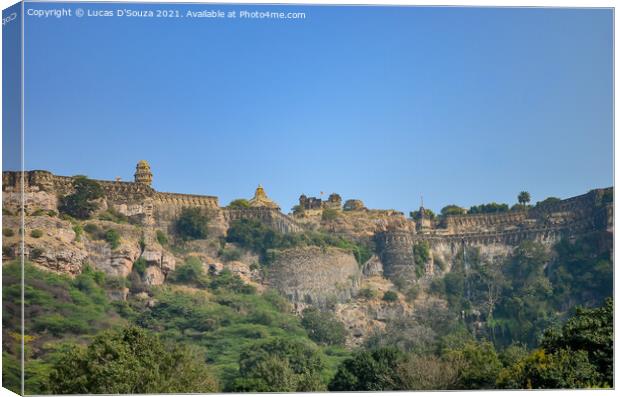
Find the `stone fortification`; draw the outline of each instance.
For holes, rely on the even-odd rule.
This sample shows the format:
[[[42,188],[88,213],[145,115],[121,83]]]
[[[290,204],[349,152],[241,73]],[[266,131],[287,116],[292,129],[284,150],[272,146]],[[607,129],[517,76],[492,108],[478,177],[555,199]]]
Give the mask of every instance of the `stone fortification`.
[[[448,216],[444,218],[435,226],[422,229],[413,227],[390,229],[376,233],[375,238],[384,268],[384,274],[389,277],[404,277],[412,280],[415,266],[412,253],[413,247],[417,242],[428,242],[431,249],[432,262],[435,257],[448,264],[446,271],[456,254],[462,247],[475,246],[496,256],[498,252],[507,253],[525,240],[539,242],[549,247],[563,238],[572,238],[594,232],[601,232],[605,245],[610,246],[613,230],[613,188],[593,190],[583,195],[542,205],[523,211],[512,211],[500,213]],[[435,269],[432,264],[425,269]]]
[[[277,252],[269,268],[268,281],[271,286],[277,289],[295,303],[298,310],[302,310],[307,305],[325,306],[340,302],[344,302],[354,296],[358,290],[361,273],[360,267],[351,253],[335,248],[305,247],[285,250]]]
[[[283,233],[297,233],[306,230],[320,230],[361,242],[373,241],[386,277],[416,279],[413,247],[420,242],[427,242],[431,249],[431,262],[424,265],[428,276],[448,271],[454,256],[463,246],[477,246],[494,254],[509,251],[525,240],[537,241],[549,246],[563,238],[569,238],[593,232],[602,232],[607,245],[611,246],[610,242],[613,231],[613,188],[596,189],[582,195],[562,200],[549,200],[530,209],[497,213],[448,216],[431,221],[425,218],[408,221],[402,213],[391,210],[367,210],[361,202],[349,200],[343,206],[341,196],[332,193],[327,201],[301,195],[300,200],[301,215],[288,216],[282,213],[278,205],[268,198],[263,188],[259,186],[249,208],[220,208],[217,197],[197,195],[159,192],[152,188],[153,174],[145,160],[137,164],[133,182],[96,180],[103,187],[102,211],[111,208],[129,217],[132,222],[145,228],[144,238],[150,243],[157,228],[170,233],[183,208],[200,207],[210,216],[210,236],[224,236],[231,222],[240,219],[256,219]],[[40,210],[58,212],[58,198],[73,192],[73,177],[58,176],[46,171],[35,170],[26,172],[3,172],[3,209],[7,215],[17,215],[22,203],[22,187],[26,214],[31,215]],[[298,267],[295,271],[283,262],[278,263],[286,271],[299,272],[300,278],[309,267],[302,261],[307,260],[324,274],[329,274],[311,255],[291,256],[293,264]],[[291,289],[276,278],[274,282],[284,291],[295,291],[294,300],[300,302],[317,298],[312,288]],[[327,208],[340,210],[327,219],[322,219],[321,212]],[[333,254],[317,253],[327,263],[333,260]],[[435,258],[446,266],[434,266]]]

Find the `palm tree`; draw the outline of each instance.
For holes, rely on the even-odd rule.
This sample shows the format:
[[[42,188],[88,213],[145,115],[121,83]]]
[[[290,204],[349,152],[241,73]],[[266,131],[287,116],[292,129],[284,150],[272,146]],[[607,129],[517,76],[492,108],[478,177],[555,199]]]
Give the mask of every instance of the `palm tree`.
[[[530,193],[526,191],[521,191],[518,196],[518,202],[522,205],[524,206],[531,201]]]

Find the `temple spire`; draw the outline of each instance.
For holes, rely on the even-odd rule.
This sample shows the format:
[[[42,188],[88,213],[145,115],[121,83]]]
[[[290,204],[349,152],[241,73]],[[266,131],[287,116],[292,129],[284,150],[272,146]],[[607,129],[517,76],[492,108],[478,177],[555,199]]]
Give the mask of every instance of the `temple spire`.
[[[255,207],[263,207],[270,208],[279,209],[279,207],[273,200],[269,199],[264,190],[262,184],[259,184],[255,192],[254,196],[249,202],[250,206]]]

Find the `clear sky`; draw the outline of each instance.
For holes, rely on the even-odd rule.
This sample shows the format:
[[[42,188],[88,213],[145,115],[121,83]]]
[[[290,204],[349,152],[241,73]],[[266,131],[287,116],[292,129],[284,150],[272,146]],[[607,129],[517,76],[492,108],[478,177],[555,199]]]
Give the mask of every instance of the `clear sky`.
[[[277,11],[305,11],[305,20],[279,20],[97,17],[49,18],[25,17],[25,115],[26,169],[46,169],[61,175],[87,174],[91,178],[132,180],[136,162],[143,158],[151,163],[156,190],[220,196],[222,206],[237,197],[251,197],[258,182],[288,212],[301,194],[340,193],[343,199],[360,198],[371,208],[392,208],[407,212],[418,207],[422,194],[427,208],[437,210],[450,203],[468,206],[492,201],[514,203],[519,190],[530,190],[534,202],[550,196],[568,197],[613,184],[612,77],[612,10],[599,9],[533,9],[274,6]],[[176,5],[164,7],[181,10],[264,10],[259,6]],[[130,8],[119,4],[88,4],[84,10]],[[63,4],[28,3],[26,9],[62,8]],[[163,8],[152,4],[131,9]]]

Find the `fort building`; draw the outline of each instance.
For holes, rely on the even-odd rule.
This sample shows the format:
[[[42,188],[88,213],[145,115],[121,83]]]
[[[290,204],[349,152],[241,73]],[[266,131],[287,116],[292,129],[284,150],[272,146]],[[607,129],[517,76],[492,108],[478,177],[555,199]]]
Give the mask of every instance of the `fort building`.
[[[538,241],[549,246],[563,238],[569,238],[593,232],[601,233],[601,244],[611,246],[613,230],[613,188],[591,190],[585,194],[536,206],[530,209],[484,214],[449,215],[432,221],[422,206],[416,219],[406,220],[401,212],[385,210],[376,211],[366,209],[360,200],[347,200],[343,207],[344,213],[340,220],[344,228],[342,232],[344,237],[356,239],[354,229],[365,228],[364,238],[374,238],[387,277],[414,277],[412,247],[419,242],[428,242],[432,255],[443,256],[446,262],[464,246],[476,245],[490,249],[511,249],[525,240]],[[230,222],[240,219],[253,219],[258,220],[283,233],[301,232],[308,226],[299,219],[282,213],[278,204],[269,198],[262,186],[258,186],[248,208],[221,208],[215,196],[158,192],[152,186],[153,174],[147,161],[141,160],[136,166],[133,182],[97,180],[104,192],[102,211],[111,208],[128,217],[130,222],[165,231],[173,231],[173,225],[185,207],[199,207],[207,211],[219,233],[225,233]],[[46,170],[23,171],[3,171],[3,212],[9,216],[16,215],[23,209],[27,216],[41,210],[58,212],[59,198],[72,193],[74,177],[54,175]],[[303,209],[321,211],[326,208],[340,209],[342,200],[339,195],[333,194],[325,201],[314,197],[300,196],[299,203]]]

